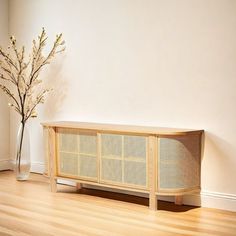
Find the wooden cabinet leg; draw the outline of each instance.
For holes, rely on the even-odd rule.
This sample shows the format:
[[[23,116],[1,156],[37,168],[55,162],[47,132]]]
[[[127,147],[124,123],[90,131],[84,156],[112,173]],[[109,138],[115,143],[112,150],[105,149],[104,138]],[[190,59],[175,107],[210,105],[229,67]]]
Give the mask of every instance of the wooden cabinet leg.
[[[152,210],[156,211],[157,209],[157,199],[156,195],[150,194],[149,197],[149,209]]]
[[[55,178],[56,174],[56,149],[55,151],[56,143],[56,133],[55,128],[51,127],[48,131],[48,138],[49,142],[48,147],[49,163],[49,171],[50,181],[51,191],[53,192],[57,192],[57,179]]]
[[[157,152],[156,143],[157,141],[155,136],[149,136],[148,141],[148,148],[149,152],[148,159],[148,167],[149,165],[148,172],[148,181],[150,185],[149,200],[149,209],[155,211],[157,210],[157,205],[156,186],[156,160]]]
[[[82,184],[80,183],[76,183],[76,189],[78,190],[82,189]]]
[[[183,198],[180,194],[179,196],[175,196],[175,204],[178,205],[182,205],[183,203]]]
[[[57,192],[57,180],[56,179],[52,179],[50,180],[51,192]]]

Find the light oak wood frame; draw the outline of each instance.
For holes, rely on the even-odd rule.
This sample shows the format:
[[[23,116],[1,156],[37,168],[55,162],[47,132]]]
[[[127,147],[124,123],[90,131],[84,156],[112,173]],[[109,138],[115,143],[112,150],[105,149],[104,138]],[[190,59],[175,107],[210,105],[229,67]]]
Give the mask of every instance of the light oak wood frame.
[[[49,172],[50,166],[49,159],[50,161],[50,159],[48,155],[49,155],[49,128],[45,126],[43,128],[43,132],[44,148],[44,161],[45,165],[43,166],[45,166],[43,174],[46,176],[48,176],[50,171]]]
[[[148,149],[149,153],[148,158],[148,166],[149,166],[147,174],[148,175],[149,185],[149,208],[152,210],[156,211],[157,209],[157,202],[156,189],[157,171],[157,167],[156,169],[157,163],[157,159],[156,157],[157,153],[156,136],[149,136],[148,141],[149,139],[148,145]]]
[[[57,178],[56,180],[57,172],[57,168],[56,151],[56,128],[52,127],[51,126],[48,130],[48,146],[49,168],[50,184],[52,193],[57,191]]]
[[[182,195],[187,194],[193,191],[199,190],[201,186],[191,189],[177,189],[176,191],[165,189],[165,191],[158,189],[159,180],[158,175],[158,150],[159,146],[157,141],[159,137],[165,137],[184,135],[190,135],[192,134],[201,136],[204,131],[202,130],[189,130],[171,129],[167,128],[165,134],[165,128],[160,128],[160,133],[158,133],[158,128],[151,130],[151,132],[149,127],[145,133],[145,127],[141,127],[139,132],[136,126],[133,131],[133,126],[130,130],[128,126],[118,126],[119,129],[112,128],[108,125],[91,124],[91,128],[89,128],[89,123],[73,123],[57,122],[55,123],[43,123],[44,130],[46,153],[45,153],[48,158],[51,190],[56,193],[56,184],[58,179],[72,180],[77,183],[77,188],[80,188],[82,184],[91,184],[97,186],[105,187],[136,192],[145,193],[149,194],[149,207],[152,211],[157,209],[157,195],[175,195],[175,204],[182,204]],[[138,135],[147,137],[147,160],[146,164],[147,172],[146,171],[147,179],[147,188],[143,188],[135,185],[105,182],[100,181],[101,174],[100,170],[101,152],[101,133],[128,135]],[[92,132],[97,134],[97,162],[98,172],[96,181],[90,179],[79,177],[66,175],[65,177],[58,174],[58,149],[57,145],[58,141],[58,134],[60,129],[67,129],[67,128],[76,130],[76,132]],[[105,129],[101,129],[102,126]],[[201,149],[201,143],[199,148]]]

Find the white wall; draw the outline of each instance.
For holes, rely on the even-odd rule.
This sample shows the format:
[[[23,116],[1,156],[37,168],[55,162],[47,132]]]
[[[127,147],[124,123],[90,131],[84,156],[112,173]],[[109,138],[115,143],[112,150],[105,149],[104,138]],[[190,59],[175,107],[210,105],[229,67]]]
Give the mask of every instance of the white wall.
[[[93,0],[82,1],[62,0],[21,1],[10,0],[10,30],[20,41],[29,46],[33,37],[37,35],[43,25],[46,29],[52,43],[52,38],[56,33],[63,32],[67,48],[66,53],[58,58],[42,76],[56,88],[40,112],[39,119],[31,121],[32,151],[32,158],[35,163],[43,163],[42,129],[38,123],[49,120],[71,120],[175,127],[206,129],[204,156],[202,162],[202,188],[204,197],[211,195],[216,198],[230,196],[236,211],[236,141],[235,137],[236,129],[236,22],[236,1],[232,0]],[[16,136],[13,127],[11,140]],[[14,141],[11,146],[12,151],[14,147]]]
[[[9,125],[10,125],[9,121],[10,117],[7,98],[3,93],[4,92],[0,91],[0,170],[4,169],[8,169],[10,167],[9,162],[10,155],[9,154]],[[6,0],[0,0],[0,46],[4,47],[7,46],[8,38],[8,1]]]

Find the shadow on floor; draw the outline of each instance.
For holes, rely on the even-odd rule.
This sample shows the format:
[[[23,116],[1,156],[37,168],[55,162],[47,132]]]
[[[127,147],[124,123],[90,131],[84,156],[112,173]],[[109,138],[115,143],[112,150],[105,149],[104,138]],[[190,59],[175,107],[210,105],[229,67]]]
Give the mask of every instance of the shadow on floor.
[[[87,188],[83,188],[79,190],[76,193],[75,191],[71,191],[71,188],[67,190],[64,188],[63,190],[59,190],[59,192],[66,192],[72,194],[82,194],[99,197],[115,200],[132,203],[147,206],[148,208],[149,203],[149,199],[144,197],[137,196],[121,193],[112,192],[108,191],[93,189]],[[158,200],[158,210],[161,210],[175,212],[185,212],[194,209],[198,208],[200,207],[183,205],[181,206],[173,204],[175,203]]]

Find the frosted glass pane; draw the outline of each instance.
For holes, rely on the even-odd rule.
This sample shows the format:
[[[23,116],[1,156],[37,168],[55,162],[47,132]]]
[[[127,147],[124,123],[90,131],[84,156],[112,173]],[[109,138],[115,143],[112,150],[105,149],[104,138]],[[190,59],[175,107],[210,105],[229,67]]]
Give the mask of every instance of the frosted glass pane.
[[[146,164],[141,162],[125,161],[124,164],[124,182],[127,183],[143,186],[146,186]]]
[[[84,155],[80,155],[80,176],[89,177],[97,177],[97,158],[95,157],[88,156]]]
[[[102,159],[102,178],[103,180],[107,180],[119,182],[122,182],[122,161],[113,159]]]
[[[60,133],[59,136],[59,150],[62,151],[74,152],[78,152],[78,134],[72,133]]]
[[[97,137],[94,135],[85,135],[80,134],[80,153],[92,154],[96,155],[97,153]]]
[[[160,183],[160,188],[188,188],[195,187],[200,185],[200,177],[199,173],[200,165],[200,139],[196,134],[191,136],[181,136],[174,138],[160,138],[160,159],[159,163]]]
[[[101,135],[102,151],[102,156],[114,156],[121,157],[122,153],[122,136],[120,135],[107,134],[103,134]]]
[[[60,172],[64,174],[74,175],[78,175],[78,155],[69,153],[60,152]]]
[[[167,164],[163,165],[162,163],[160,170],[160,174],[161,178],[160,179],[160,187],[163,188],[182,188],[186,187],[184,183],[184,181],[182,171],[180,168],[176,168],[176,166],[171,164]]]
[[[125,134],[124,139],[124,156],[125,158],[129,157],[133,157],[137,158],[146,159],[146,138],[141,136],[126,136]]]

